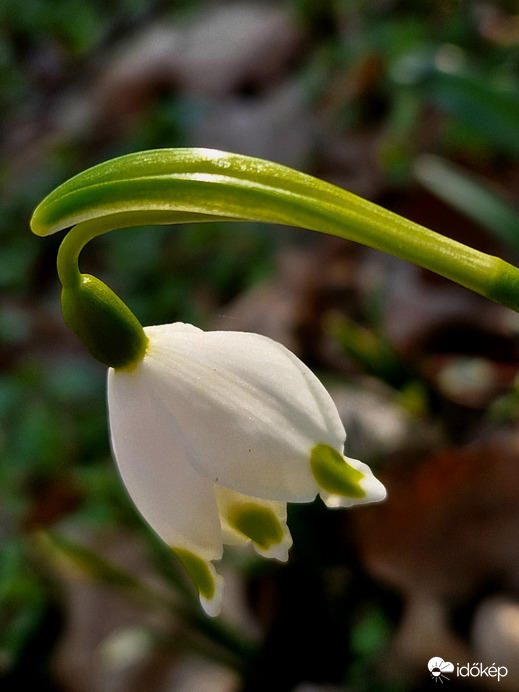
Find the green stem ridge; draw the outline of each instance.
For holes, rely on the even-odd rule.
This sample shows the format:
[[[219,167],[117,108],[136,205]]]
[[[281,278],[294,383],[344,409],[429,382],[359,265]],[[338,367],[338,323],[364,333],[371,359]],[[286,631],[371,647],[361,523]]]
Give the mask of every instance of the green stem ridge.
[[[58,254],[58,273],[64,286],[78,285],[80,275],[77,267],[80,251],[90,239],[115,229],[139,225],[181,223],[195,221],[234,220],[263,222],[297,226],[355,241],[412,262],[452,280],[488,298],[519,311],[519,269],[496,257],[483,253],[437,233],[331,184],[278,164],[250,157],[206,149],[181,148],[153,150],[131,154],[97,165],[70,179],[47,196],[36,209],[31,221],[32,232],[43,237],[74,226],[65,238]]]

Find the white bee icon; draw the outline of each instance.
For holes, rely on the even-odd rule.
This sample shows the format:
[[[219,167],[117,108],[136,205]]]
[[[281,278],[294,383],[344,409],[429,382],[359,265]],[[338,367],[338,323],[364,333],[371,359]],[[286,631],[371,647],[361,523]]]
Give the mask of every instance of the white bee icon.
[[[435,682],[441,682],[443,685],[443,680],[449,680],[445,674],[446,673],[450,673],[454,671],[454,663],[444,661],[441,657],[434,657],[429,660],[428,664],[428,668]]]

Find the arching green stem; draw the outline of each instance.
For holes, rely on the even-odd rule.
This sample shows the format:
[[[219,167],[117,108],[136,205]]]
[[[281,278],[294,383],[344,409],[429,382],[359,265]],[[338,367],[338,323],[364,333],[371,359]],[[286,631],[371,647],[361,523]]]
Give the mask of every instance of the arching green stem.
[[[58,257],[58,271],[63,285],[72,285],[78,281],[77,261],[81,249],[90,239],[114,229],[145,224],[169,224],[193,221],[245,220],[298,226],[355,241],[397,256],[442,275],[486,297],[519,311],[519,270],[501,259],[478,251],[439,234],[328,183],[280,165],[254,158],[205,149],[162,149],[124,156],[94,167],[72,178],[54,191],[36,209],[31,222],[32,232],[44,236],[75,225],[64,241]]]

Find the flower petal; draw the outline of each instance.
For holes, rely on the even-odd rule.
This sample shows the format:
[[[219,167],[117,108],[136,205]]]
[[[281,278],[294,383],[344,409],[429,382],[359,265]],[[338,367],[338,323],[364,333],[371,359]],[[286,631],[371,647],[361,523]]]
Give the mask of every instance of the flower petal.
[[[313,500],[318,489],[308,462],[311,449],[320,442],[342,450],[346,435],[333,401],[321,383],[301,361],[283,346],[263,336],[241,332],[204,332],[190,325],[178,324],[144,328],[151,345],[139,366],[181,433],[189,463],[199,472],[216,483],[246,495],[284,502]]]
[[[248,542],[252,542],[256,552],[265,557],[274,558],[285,562],[288,558],[288,551],[292,544],[292,538],[286,522],[287,518],[286,503],[265,500],[249,497],[223,487],[217,486],[215,490],[219,508],[223,534],[225,543],[230,545]]]
[[[198,474],[187,461],[173,421],[150,389],[138,368],[131,372],[108,370],[108,400],[112,447],[122,479],[133,501],[145,520],[177,553],[199,590],[202,603],[207,612],[214,614],[218,610],[221,599],[222,584],[210,561],[222,557],[222,539],[217,505],[212,482]],[[212,589],[207,585],[212,581]]]
[[[197,555],[185,549],[173,547],[173,550],[185,568],[191,580],[198,589],[200,602],[206,613],[213,617],[220,613],[223,594],[223,578],[216,571],[213,564],[205,561]]]
[[[108,383],[108,397],[110,425],[113,449],[120,473],[129,493],[139,510],[154,529],[168,544],[182,546],[213,559],[221,557],[221,536],[218,519],[218,511],[212,483],[195,472],[187,462],[174,423],[169,418],[160,401],[153,394],[139,370],[129,373],[109,370]]]
[[[360,461],[346,457],[328,445],[318,444],[312,450],[310,458],[310,465],[314,476],[320,488],[319,494],[328,507],[349,507],[355,505],[383,501],[386,496],[386,490],[384,486],[373,474],[369,466]]]

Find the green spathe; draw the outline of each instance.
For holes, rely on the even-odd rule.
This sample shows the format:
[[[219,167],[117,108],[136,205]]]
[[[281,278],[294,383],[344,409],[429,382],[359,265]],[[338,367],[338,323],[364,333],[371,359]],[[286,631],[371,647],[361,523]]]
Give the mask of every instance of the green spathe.
[[[489,298],[519,311],[519,270],[501,259],[476,250],[435,232],[324,181],[269,161],[210,149],[181,148],[145,151],[125,155],[90,168],[64,183],[46,197],[35,210],[31,222],[32,232],[43,237],[74,226],[64,240],[57,260],[61,281],[67,285],[82,247],[93,238],[118,228],[152,224],[173,224],[197,221],[244,220],[298,226],[359,242],[427,268]]]
[[[228,515],[228,521],[233,528],[251,540],[263,550],[267,550],[272,546],[281,543],[284,535],[283,530],[278,519],[272,510],[266,507],[260,506],[251,502],[238,505],[232,508]]]
[[[94,358],[108,366],[117,369],[130,367],[140,361],[146,350],[147,338],[140,323],[131,311],[109,287],[98,279],[87,274],[82,274],[79,281],[63,288],[61,299],[63,316],[67,325],[86,346]]]
[[[347,461],[337,450],[326,444],[318,444],[312,449],[310,462],[313,475],[319,486],[328,492],[337,495],[355,498],[363,498],[367,495],[359,483],[364,479],[364,474],[347,463]]]

